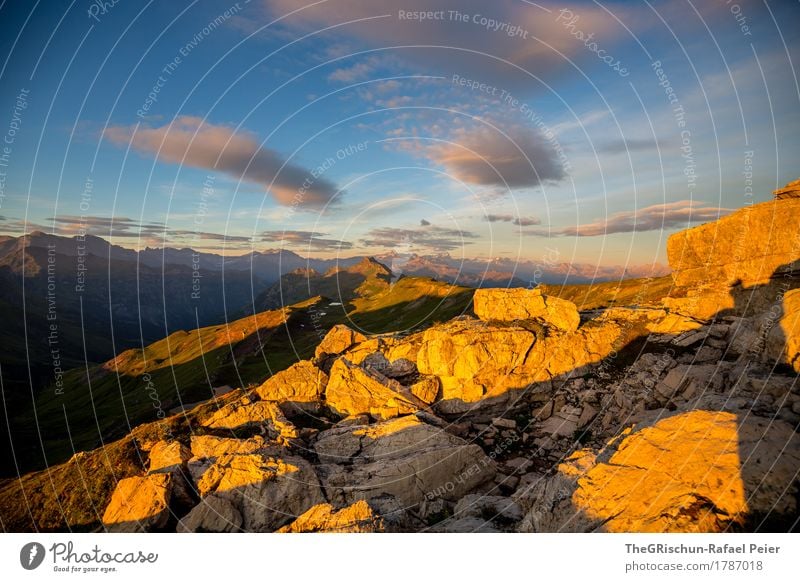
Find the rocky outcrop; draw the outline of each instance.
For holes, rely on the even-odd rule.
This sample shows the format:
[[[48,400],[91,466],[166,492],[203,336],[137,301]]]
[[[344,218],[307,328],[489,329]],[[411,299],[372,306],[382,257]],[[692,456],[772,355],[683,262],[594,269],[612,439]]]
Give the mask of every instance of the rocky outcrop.
[[[575,303],[552,296],[546,296],[538,289],[512,288],[502,289],[479,289],[475,291],[473,298],[473,308],[476,316],[480,319],[486,321],[518,321],[531,320],[562,331],[571,332],[576,330],[580,323],[580,317]]]
[[[195,479],[199,495],[204,499],[215,496],[228,502],[241,516],[241,530],[253,532],[274,531],[311,507],[324,501],[316,473],[308,461],[298,456],[290,456],[285,450],[263,445],[259,439],[242,440],[236,439],[193,439],[192,449],[195,456],[190,463],[190,469]],[[191,510],[196,513],[184,522],[184,528],[201,527],[207,530],[216,526],[227,529],[237,522],[234,512],[228,511],[232,519],[220,520],[208,515],[214,507],[207,504]]]
[[[294,425],[287,419],[279,406],[275,402],[252,401],[250,397],[246,396],[222,407],[202,424],[206,428],[232,431],[260,427],[272,438],[287,441],[298,437],[298,433]]]
[[[330,504],[326,503],[317,505],[311,508],[290,524],[278,530],[278,533],[308,533],[317,532],[340,533],[373,533],[385,531],[385,524],[381,518],[366,501],[360,500],[347,507],[337,510]]]
[[[342,506],[350,504],[362,499],[368,500],[389,496],[405,508],[411,508],[428,499],[442,498],[450,500],[458,499],[495,476],[495,464],[479,447],[425,423],[412,415],[363,427],[347,427],[321,432],[315,446],[315,450],[321,461],[320,471],[328,499]]]
[[[263,401],[274,402],[278,403],[286,413],[291,414],[296,411],[318,413],[321,406],[321,398],[328,380],[326,374],[309,361],[301,361],[272,376],[256,389],[256,393]]]
[[[557,476],[541,480],[520,496],[531,509],[521,526],[524,531],[570,531],[599,529],[616,532],[715,532],[745,526],[747,522],[771,514],[772,519],[796,514],[797,468],[800,464],[799,437],[787,423],[723,412],[696,410],[660,420],[613,441],[597,456],[589,452],[578,456],[579,461],[561,465]]]
[[[243,522],[241,514],[231,502],[215,495],[208,495],[183,518],[178,522],[177,533],[217,532],[216,533],[241,531],[241,527]]]
[[[340,358],[333,365],[325,395],[327,406],[336,413],[342,416],[356,415],[366,413],[376,419],[387,419],[414,412],[424,405],[410,392],[397,382],[386,377],[377,372],[352,364],[346,358]]]
[[[611,353],[615,345],[622,345],[623,329],[613,321],[608,320],[596,325],[585,326],[575,332],[549,336],[512,325],[500,327],[469,319],[462,319],[429,329],[424,333],[418,356],[417,365],[421,373],[438,376],[441,383],[441,399],[435,407],[442,414],[449,415],[473,413],[482,408],[489,414],[523,403],[522,397],[549,390],[547,384],[554,378],[567,373],[581,374],[584,367],[596,364]],[[629,333],[636,327],[628,326]]]
[[[317,347],[315,351],[315,358],[319,360],[325,357],[339,355],[356,345],[366,340],[366,336],[360,333],[355,331],[344,325],[338,324],[331,328]]]
[[[165,527],[170,517],[169,507],[172,491],[172,475],[168,473],[158,473],[140,477],[132,477],[120,480],[103,515],[103,524],[108,531],[132,533],[159,530]]]
[[[800,198],[800,179],[788,183],[782,188],[774,190],[773,193],[775,199],[779,200]]]
[[[682,288],[712,283],[730,286],[737,283],[745,287],[766,283],[771,277],[796,269],[800,248],[800,241],[797,237],[800,232],[800,199],[781,199],[746,207],[712,222],[676,233],[668,239],[667,252],[675,283]]]

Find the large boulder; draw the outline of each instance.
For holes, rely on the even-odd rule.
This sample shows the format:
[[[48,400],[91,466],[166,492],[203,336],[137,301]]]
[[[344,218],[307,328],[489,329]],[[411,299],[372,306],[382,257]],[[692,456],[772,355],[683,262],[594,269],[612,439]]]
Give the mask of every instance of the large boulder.
[[[329,356],[333,356],[341,354],[358,344],[366,340],[366,336],[342,324],[337,324],[331,328],[317,347],[315,351],[315,358],[320,359]]]
[[[264,444],[261,439],[214,439],[194,437],[192,443],[192,449],[196,456],[190,463],[190,469],[195,477],[198,493],[204,499],[212,495],[227,501],[241,516],[241,530],[253,532],[264,532],[273,531],[292,520],[313,506],[324,501],[317,476],[309,462],[302,458],[290,455],[280,448]],[[226,529],[236,524],[236,519],[217,520],[209,519],[207,515],[202,515],[184,525],[188,530],[199,522],[204,530],[216,526]]]
[[[415,506],[426,500],[441,498],[453,501],[459,499],[480,485],[494,478],[496,471],[494,463],[479,447],[423,422],[415,416],[407,416],[364,427],[347,427],[331,429],[320,434],[314,448],[321,460],[320,472],[329,501],[343,507],[362,499],[367,500],[390,496],[406,508]]]
[[[177,533],[212,532],[239,532],[242,525],[242,516],[230,501],[215,495],[208,495],[183,518],[178,522]]]
[[[135,532],[152,531],[162,529],[168,522],[170,515],[169,507],[172,491],[172,475],[168,473],[155,473],[143,477],[135,476],[120,480],[103,515],[102,522],[108,531],[121,532]]]
[[[473,299],[473,307],[475,315],[483,321],[511,321],[532,320],[562,331],[571,332],[576,330],[580,323],[580,316],[575,303],[555,297],[544,295],[539,289],[511,288],[500,289],[479,289],[475,291]]]
[[[201,424],[207,428],[221,430],[237,430],[258,427],[262,427],[271,438],[287,441],[298,437],[298,432],[295,426],[287,419],[279,406],[275,402],[257,401],[253,402],[249,397],[244,397],[222,407]]]
[[[425,331],[418,354],[417,367],[422,374],[440,377],[441,397],[435,407],[439,413],[446,415],[473,413],[482,407],[486,413],[503,411],[506,407],[524,403],[522,396],[548,390],[547,384],[553,379],[569,374],[579,375],[589,366],[599,362],[624,344],[622,328],[610,319],[584,326],[574,332],[545,337],[522,327],[511,325],[496,325],[474,320],[454,320]],[[627,333],[635,334],[635,326],[627,326]]]
[[[519,529],[526,531],[587,531],[598,529],[615,532],[719,532],[758,523],[765,516],[776,520],[797,514],[797,468],[800,464],[800,438],[788,423],[745,414],[740,417],[730,412],[694,410],[658,420],[612,441],[599,457],[583,452],[580,463],[563,463],[554,477],[541,479],[520,496],[520,502],[531,509]]]
[[[390,379],[373,370],[369,370],[353,364],[343,357],[337,360],[333,365],[325,394],[327,406],[339,415],[346,416],[358,415],[366,413],[377,419],[386,419],[414,412],[425,405],[408,390],[396,381]]]
[[[264,401],[279,403],[282,408],[289,414],[297,410],[317,413],[321,405],[320,401],[328,380],[327,375],[310,361],[301,361],[272,376],[256,389],[256,393]]]
[[[667,244],[667,253],[675,284],[680,287],[694,287],[706,285],[710,282],[725,287],[738,283],[745,287],[764,284],[773,276],[796,269],[800,253],[796,235],[800,230],[800,198],[788,198],[770,201],[742,208],[716,221],[678,232],[669,237]]]

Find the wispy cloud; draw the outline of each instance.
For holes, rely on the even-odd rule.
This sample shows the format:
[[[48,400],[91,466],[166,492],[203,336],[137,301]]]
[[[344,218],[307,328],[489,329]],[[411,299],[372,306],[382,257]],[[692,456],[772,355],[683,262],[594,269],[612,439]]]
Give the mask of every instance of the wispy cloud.
[[[606,218],[598,220],[582,225],[551,229],[538,229],[527,232],[540,236],[599,236],[619,233],[661,230],[676,227],[686,227],[693,222],[712,221],[733,211],[732,209],[708,206],[704,202],[689,200],[653,205],[633,211],[626,211],[615,213]]]
[[[329,238],[326,233],[320,233],[312,231],[296,230],[287,230],[283,231],[273,230],[271,231],[265,231],[261,233],[261,240],[265,242],[279,243],[284,246],[309,249],[319,251],[348,250],[354,248],[351,242]]]
[[[509,222],[515,225],[526,227],[527,226],[541,225],[541,220],[537,217],[533,216],[525,217],[508,214],[489,214],[484,216],[484,220],[494,223],[495,222]]]
[[[323,178],[313,178],[308,170],[288,162],[281,154],[259,145],[255,137],[247,132],[234,132],[232,127],[211,124],[197,117],[181,116],[171,123],[160,127],[112,126],[105,130],[104,134],[112,143],[122,146],[130,142],[135,150],[153,156],[162,161],[222,172],[236,178],[265,186],[279,204],[303,208],[319,208],[332,200],[337,194],[337,188],[333,183]]]
[[[369,247],[381,247],[389,249],[393,249],[399,246],[415,248],[440,252],[454,250],[460,248],[466,244],[473,244],[474,239],[481,238],[477,234],[467,231],[436,226],[429,224],[414,228],[381,227],[370,230],[364,238],[359,241],[362,245]]]
[[[350,21],[341,31],[349,37],[376,46],[403,46],[402,59],[430,69],[459,71],[488,82],[499,83],[506,87],[531,84],[531,78],[523,71],[540,78],[571,69],[570,60],[579,62],[594,56],[556,20],[560,6],[545,3],[542,9],[539,4],[510,2],[488,3],[483,0],[438,0],[434,6],[427,0],[405,0],[400,4],[395,0],[351,0],[344,2],[299,3],[295,0],[263,0],[273,19],[294,12],[282,21],[283,25],[304,30],[313,30]],[[611,14],[598,7],[585,5],[573,11],[580,16],[582,29],[593,32],[596,41],[606,48],[624,36],[625,31]],[[422,20],[408,16],[416,13],[431,14],[435,12],[437,17]],[[615,16],[622,17],[632,9],[615,6]],[[456,14],[466,15],[466,19],[451,17]]]

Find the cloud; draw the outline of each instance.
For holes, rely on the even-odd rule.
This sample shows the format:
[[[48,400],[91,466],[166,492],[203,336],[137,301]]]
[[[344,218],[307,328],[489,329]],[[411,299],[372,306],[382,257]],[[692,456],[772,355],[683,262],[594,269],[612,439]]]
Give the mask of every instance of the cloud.
[[[432,223],[425,219],[421,219],[420,222],[420,226],[430,226],[431,224]]]
[[[125,126],[110,126],[103,134],[115,145],[126,145],[130,142],[135,150],[151,155],[164,162],[184,164],[193,167],[222,172],[230,176],[267,187],[278,204],[302,208],[319,208],[332,200],[337,194],[337,188],[333,183],[323,178],[313,178],[308,170],[287,162],[278,152],[259,146],[254,136],[247,132],[235,133],[231,127],[210,124],[196,117],[180,116],[170,124],[152,128],[140,128]]]
[[[452,229],[430,225],[413,228],[380,227],[370,230],[364,238],[359,241],[362,245],[370,247],[381,247],[393,249],[399,246],[407,246],[440,252],[455,250],[466,244],[473,244],[473,239],[481,238],[477,234],[457,229]]]
[[[506,88],[524,84],[529,87],[533,80],[513,66],[521,67],[540,78],[573,68],[568,59],[576,60],[578,67],[584,60],[597,59],[558,18],[561,6],[511,2],[488,3],[484,0],[437,0],[434,7],[428,0],[405,0],[400,4],[395,0],[349,0],[345,2],[322,2],[312,3],[296,0],[261,0],[272,18],[288,15],[281,23],[289,28],[310,31],[351,21],[328,35],[362,41],[369,46],[404,46],[392,52],[400,58],[440,73],[468,73],[484,82],[500,83]],[[599,7],[587,5],[572,10],[579,17],[578,28],[592,34],[601,47],[608,49],[627,33],[614,16],[625,22],[632,9],[616,4],[613,16]],[[421,20],[407,16],[418,12],[436,14],[435,18]],[[465,20],[453,17],[456,12],[465,16]],[[503,64],[504,59],[514,65]]]
[[[369,62],[360,62],[349,67],[337,69],[328,76],[328,80],[336,82],[346,83],[350,83],[366,79],[371,75],[374,70],[374,66]]]
[[[537,217],[533,216],[527,217],[515,216],[508,214],[489,214],[484,217],[484,220],[494,223],[495,222],[509,222],[515,225],[526,227],[527,226],[533,226],[541,224],[541,220]]]
[[[550,230],[544,229],[539,229],[528,233],[540,236],[598,236],[618,233],[651,231],[666,229],[674,227],[687,227],[690,222],[712,221],[733,211],[725,208],[706,206],[704,202],[688,200],[654,205],[634,211],[626,211],[615,213],[604,219],[599,219],[587,224]]]
[[[328,234],[311,231],[295,230],[289,230],[283,231],[274,230],[261,232],[261,240],[265,242],[275,242],[280,243],[285,246],[290,246],[320,251],[348,250],[354,248],[351,242],[327,238]]]
[[[512,127],[503,130],[506,135],[491,127],[483,127],[459,128],[452,132],[447,141],[433,143],[425,141],[405,142],[401,147],[428,158],[445,167],[446,171],[458,180],[477,185],[516,188],[534,187],[548,181],[558,181],[564,178],[566,173],[555,147],[541,132],[533,128]]]
[[[45,231],[64,236],[74,236],[80,234],[92,235],[109,238],[136,238],[152,244],[185,243],[190,244],[199,240],[221,242],[238,246],[252,244],[252,238],[248,236],[228,234],[196,230],[170,228],[165,223],[148,221],[142,222],[126,217],[81,216],[67,215],[61,215],[45,219],[49,226],[40,228]]]
[[[664,146],[663,140],[649,139],[618,139],[600,144],[597,148],[598,153],[615,154],[619,153],[648,152],[655,151]]]

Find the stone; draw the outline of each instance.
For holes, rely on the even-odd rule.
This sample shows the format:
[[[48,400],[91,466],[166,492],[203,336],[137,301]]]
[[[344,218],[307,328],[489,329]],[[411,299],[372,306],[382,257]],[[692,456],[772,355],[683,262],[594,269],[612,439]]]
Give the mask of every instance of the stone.
[[[763,358],[769,364],[784,363],[792,367],[796,373],[800,373],[800,289],[792,289],[783,294],[779,312],[779,319],[769,326]]]
[[[773,191],[774,198],[778,200],[791,199],[796,199],[800,198],[800,179],[787,183],[784,187]]]
[[[507,497],[485,495],[471,494],[460,499],[456,505],[454,512],[454,517],[480,517],[488,521],[498,520],[512,522],[520,521],[523,517],[523,510],[514,500]]]
[[[102,522],[107,531],[132,533],[137,532],[155,531],[165,527],[170,517],[169,507],[172,489],[172,475],[168,473],[157,473],[141,477],[136,476],[123,479],[119,481],[103,514]]]
[[[425,405],[400,384],[371,371],[352,364],[344,358],[340,358],[333,365],[325,395],[327,405],[334,413],[345,416],[367,413],[375,419],[388,419],[401,415],[413,413]]]
[[[369,500],[389,495],[404,507],[410,507],[439,498],[450,500],[459,499],[481,484],[494,478],[496,471],[495,464],[479,447],[423,422],[415,416],[406,416],[374,424],[367,427],[349,427],[321,432],[314,448],[322,463],[319,472],[330,503],[348,505],[360,499]]]
[[[285,412],[290,412],[292,408],[313,413],[319,412],[321,398],[328,381],[327,375],[310,361],[301,361],[272,376],[257,388],[256,392],[263,401],[279,403]]]
[[[675,284],[679,287],[690,287],[706,284],[710,282],[725,287],[737,284],[747,287],[764,284],[775,274],[780,274],[792,270],[792,264],[799,259],[794,238],[800,230],[800,198],[785,198],[744,207],[715,221],[678,232],[669,237],[667,244],[667,254]]]
[[[159,441],[149,450],[149,473],[169,473],[181,469],[192,456],[192,451],[177,441],[168,442],[164,441]]]
[[[565,332],[572,332],[578,329],[580,318],[576,305],[571,302],[557,297],[544,295],[540,290],[520,288],[506,288],[502,289],[476,289],[473,298],[473,309],[478,318],[485,321],[515,321],[532,320]]]
[[[331,328],[317,347],[315,351],[315,358],[320,359],[327,356],[333,356],[341,354],[367,339],[363,334],[359,333],[342,324],[337,324]]]
[[[722,350],[712,347],[709,345],[703,345],[697,352],[692,359],[692,363],[699,364],[704,363],[717,362],[721,360],[723,355]]]
[[[221,408],[201,425],[205,427],[220,430],[236,430],[261,426],[268,432],[271,438],[292,439],[298,438],[299,434],[295,426],[289,422],[278,405],[273,402],[260,401],[252,402],[248,397],[231,403]]]
[[[440,381],[438,377],[434,376],[424,376],[410,386],[410,392],[425,404],[432,404],[437,400],[440,390]]]
[[[547,435],[553,438],[557,438],[572,437],[578,428],[578,421],[574,418],[567,418],[560,413],[557,413],[546,420],[540,423],[536,427],[536,432]]]
[[[619,440],[607,457],[608,462],[597,462],[580,476],[572,499],[572,514],[580,511],[610,532],[718,532],[728,530],[732,525],[745,526],[749,517],[794,515],[797,510],[797,491],[796,472],[800,462],[800,438],[786,422],[747,415],[741,418],[732,413],[695,410],[659,420],[651,426],[645,426]]]
[[[228,453],[208,460],[210,464],[197,481],[197,491],[203,499],[213,495],[228,501],[241,515],[241,530],[249,532],[269,532],[275,530],[324,500],[317,476],[309,462],[302,458],[283,454],[279,456],[262,451],[254,453]]]
[[[466,517],[462,518],[449,518],[432,526],[428,531],[438,533],[500,533],[501,531],[493,526],[489,521],[476,517]]]
[[[504,428],[512,429],[516,429],[517,424],[515,420],[511,419],[499,418],[500,417],[492,419],[492,424],[497,427]]]
[[[242,516],[230,501],[215,495],[208,495],[183,518],[178,522],[177,533],[204,532],[239,532],[242,525]]]
[[[300,533],[323,532],[352,533],[373,533],[385,531],[385,525],[382,519],[370,506],[366,501],[360,500],[346,507],[336,510],[333,505],[326,503],[315,505],[309,509],[290,524],[279,529],[276,533]]]

